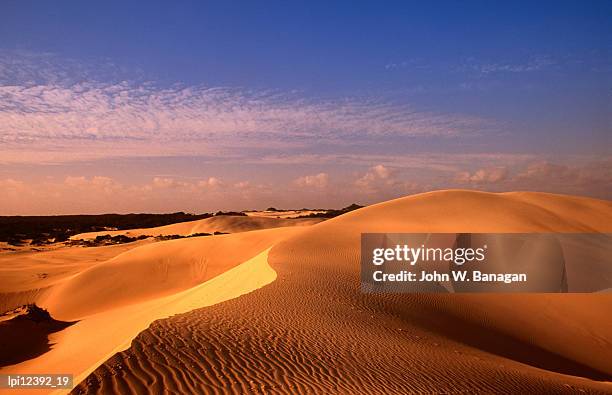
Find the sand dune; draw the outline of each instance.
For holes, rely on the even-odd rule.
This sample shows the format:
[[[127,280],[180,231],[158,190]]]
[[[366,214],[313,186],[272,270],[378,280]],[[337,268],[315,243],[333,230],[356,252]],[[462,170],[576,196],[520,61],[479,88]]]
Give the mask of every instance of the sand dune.
[[[216,216],[200,220],[178,223],[159,227],[112,231],[105,231],[84,233],[72,236],[71,240],[81,240],[93,239],[98,236],[103,235],[109,235],[113,236],[124,235],[131,237],[136,237],[144,235],[154,236],[163,235],[177,235],[186,236],[198,233],[212,233],[216,232],[231,233],[243,232],[247,231],[280,227],[297,226],[306,226],[321,222],[319,218],[298,219],[274,218],[252,215],[254,216]]]
[[[149,243],[145,240],[133,243],[91,248],[61,248],[43,252],[21,251],[0,254],[0,311],[7,311],[19,306],[37,301],[54,286],[72,276],[128,250]]]
[[[516,295],[362,294],[359,289],[359,245],[361,232],[612,232],[612,202],[537,193],[495,194],[465,191],[441,191],[402,198],[364,208],[324,222],[317,220],[283,220],[261,217],[219,217],[156,228],[162,234],[188,234],[226,230],[233,234],[155,242],[145,240],[128,244],[88,248],[73,247],[43,252],[13,252],[0,255],[0,301],[6,306],[25,300],[47,308],[54,320],[72,323],[63,330],[42,331],[30,360],[0,368],[0,373],[72,372],[80,384],[73,392],[121,393],[166,392],[209,393],[341,393],[472,392],[571,393],[580,390],[612,392],[612,364],[608,355],[612,355],[612,294],[569,295]],[[125,231],[128,235],[149,234],[147,229]]]
[[[54,319],[76,322],[65,330],[49,335],[51,350],[30,360],[1,368],[0,373],[34,373],[43,371],[50,373],[73,372],[78,382],[116,352],[128,347],[132,339],[155,320],[217,303],[252,291],[274,280],[277,274],[267,264],[267,251],[273,243],[301,229],[296,227],[289,229],[273,229],[210,237],[182,239],[140,246],[94,266],[65,280],[54,287],[36,302],[49,311]]]
[[[50,340],[55,343],[52,350],[41,356],[23,363],[6,367],[0,370],[4,373],[37,373],[42,371],[49,373],[73,373],[75,382],[80,382],[98,366],[115,353],[128,347],[132,339],[156,319],[173,315],[228,300],[262,287],[275,279],[276,273],[267,265],[267,250],[257,256],[233,268],[211,280],[186,291],[162,298],[125,306],[103,313],[90,316],[59,333],[50,336]],[[33,390],[33,393],[40,393],[40,390]]]
[[[61,283],[67,278],[80,273],[100,263],[136,247],[149,244],[151,240],[141,240],[131,243],[99,247],[77,248],[65,248],[58,244],[47,247],[48,251],[38,252],[25,248],[20,248],[14,251],[0,253],[0,311],[7,311],[25,304],[37,302],[47,295],[52,288]],[[112,231],[91,232],[73,236],[72,239],[92,239],[99,235],[110,234],[114,236],[122,234],[134,237],[142,235],[179,235],[186,236],[198,233],[212,233],[216,232],[239,233],[254,230],[291,226],[305,226],[320,222],[319,218],[298,220],[236,216],[218,216],[202,220],[173,224],[161,227]],[[99,267],[88,274],[92,275],[103,272],[105,266],[109,270],[114,270],[109,266],[121,264],[116,262]],[[160,251],[162,256],[170,256],[163,253],[163,248],[151,247],[155,254]],[[184,280],[192,286],[199,281],[197,276],[196,280]],[[157,267],[163,267],[164,263],[157,260]],[[163,287],[173,289],[167,281]],[[196,264],[190,260],[188,266]],[[175,289],[184,289],[184,286],[179,286]],[[141,260],[141,268],[145,268]],[[95,280],[91,285],[96,286]]]
[[[1,329],[18,336],[30,336],[25,341],[30,342],[35,339],[27,333],[36,335],[36,347],[29,349],[26,360],[12,352],[0,366],[17,361],[14,365],[0,367],[1,373],[71,372],[79,381],[113,354],[129,346],[131,340],[155,320],[235,297],[271,282],[276,276],[267,264],[267,250],[275,243],[303,228],[310,221],[281,221],[228,216],[211,218],[204,224],[177,224],[167,227],[169,234],[200,232],[205,225],[215,229],[231,230],[233,234],[197,237],[159,242],[144,240],[131,243],[99,247],[65,247],[42,252],[27,250],[0,254],[0,304],[5,311],[22,304],[35,303],[51,312],[50,323],[63,322],[72,324],[61,332],[49,323],[49,330],[40,331],[40,324],[23,319],[17,322],[22,327],[39,329],[15,332],[13,323],[0,323]],[[283,224],[295,225],[293,229],[279,228]]]
[[[359,238],[361,232],[612,232],[612,202],[537,193],[496,194],[465,191],[442,191],[407,197],[371,206],[298,231],[274,243],[267,258],[278,279],[261,289],[231,300],[154,323],[135,338],[129,350],[114,355],[77,387],[74,392],[118,393],[169,392],[206,393],[472,393],[573,393],[580,391],[612,393],[612,343],[612,295],[455,295],[421,294],[370,295],[359,292]]]
[[[91,314],[176,293],[193,287],[221,274],[246,261],[275,243],[291,230],[282,229],[265,230],[210,237],[196,237],[149,244],[131,249],[81,272],[53,288],[46,296],[38,301],[41,306],[47,308],[55,318],[64,320],[81,319]]]

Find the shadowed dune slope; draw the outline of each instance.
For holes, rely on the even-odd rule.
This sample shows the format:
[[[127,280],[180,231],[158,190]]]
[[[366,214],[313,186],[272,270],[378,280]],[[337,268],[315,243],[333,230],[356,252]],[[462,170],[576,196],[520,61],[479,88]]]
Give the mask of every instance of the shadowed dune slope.
[[[612,232],[612,206],[610,202],[556,195],[525,193],[494,194],[466,191],[443,191],[412,196],[371,206],[305,229],[271,248],[269,262],[278,275],[276,281],[246,296],[156,322],[134,340],[130,349],[114,355],[76,388],[73,393],[141,393],[146,392],[229,393],[474,393],[575,393],[581,391],[612,393],[612,364],[612,295],[514,295],[362,294],[359,290],[359,241],[361,232]]]
[[[60,331],[73,324],[70,322],[64,322],[55,320],[45,311],[34,305],[28,305],[0,315],[0,349],[3,351],[0,354],[0,367],[14,364],[34,358],[50,350],[50,346],[48,339],[49,334]],[[29,341],[22,341],[25,337]]]
[[[75,275],[102,262],[110,259],[130,249],[149,243],[146,239],[138,242],[100,247],[82,248],[60,248],[53,250],[41,252],[27,251],[11,252],[0,254],[0,312],[11,310],[19,306],[37,302],[54,287]]]
[[[25,347],[18,348],[7,366],[0,366],[1,374],[72,373],[77,383],[81,381],[112,355],[129,347],[132,339],[156,320],[222,302],[256,290],[274,281],[276,273],[268,264],[268,251],[273,244],[300,231],[301,227],[269,229],[208,237],[197,237],[142,245],[93,266],[56,284],[37,300],[54,318],[75,321],[74,325],[58,331],[18,331],[16,326],[5,328],[12,336],[11,341],[16,345],[37,342],[36,352],[28,352]],[[23,392],[47,393],[51,391],[32,390]]]
[[[199,220],[179,223],[153,228],[148,228],[124,230],[92,232],[79,234],[71,237],[72,240],[83,239],[93,239],[98,236],[103,235],[109,235],[113,236],[124,235],[131,237],[136,237],[144,235],[154,236],[163,235],[177,235],[186,236],[198,233],[212,233],[216,232],[233,233],[272,228],[294,226],[307,226],[323,221],[319,218],[295,219],[261,217],[251,216],[229,216],[221,215]]]
[[[83,314],[103,303],[108,307],[115,296],[126,301],[135,302],[139,299],[167,294],[197,284],[242,262],[247,258],[249,247],[266,240],[272,245],[279,237],[261,239],[260,236],[246,236],[245,248],[237,249],[229,248],[230,244],[223,236],[216,235],[213,242],[200,237],[195,241],[169,241],[161,245],[149,245],[152,240],[142,240],[131,243],[97,247],[64,247],[42,252],[32,251],[7,252],[0,254],[0,313],[28,303],[38,303],[42,300],[49,301],[52,309],[58,306],[58,313],[75,308],[75,313]],[[114,235],[124,234],[133,237],[144,235],[188,235],[219,232],[238,234],[245,232],[285,227],[300,227],[318,223],[322,219],[285,219],[239,216],[217,216],[201,220],[173,224],[156,228],[95,232],[73,236],[73,239],[92,239],[99,235],[109,234]],[[101,295],[114,295],[109,300],[91,303],[92,309],[74,297],[63,299],[74,291],[74,295],[89,294],[91,299],[107,286],[116,293],[102,292]],[[226,246],[228,250],[235,250],[226,261],[223,269],[209,260],[219,261],[215,258]],[[144,245],[144,248],[119,258],[119,254]],[[132,291],[132,284],[140,284],[136,294]],[[141,284],[148,275],[154,276],[145,285]],[[66,291],[61,298],[56,296],[62,289]],[[234,240],[239,243],[242,236],[237,236]],[[149,261],[155,265],[151,272]],[[196,251],[202,242],[202,251]],[[74,282],[71,277],[78,276]]]

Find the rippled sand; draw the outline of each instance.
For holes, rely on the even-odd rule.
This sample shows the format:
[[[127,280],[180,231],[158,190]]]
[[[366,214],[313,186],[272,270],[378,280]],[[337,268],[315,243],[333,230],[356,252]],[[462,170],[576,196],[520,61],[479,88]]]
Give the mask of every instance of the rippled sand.
[[[218,304],[157,321],[135,338],[130,348],[111,357],[76,388],[74,393],[348,393],[575,393],[579,391],[612,393],[612,294],[567,295],[366,295],[359,292],[359,241],[361,232],[612,232],[612,202],[536,193],[495,194],[463,191],[444,191],[413,196],[371,206],[313,226],[302,228],[272,244],[267,260],[277,276],[275,281],[252,292]]]

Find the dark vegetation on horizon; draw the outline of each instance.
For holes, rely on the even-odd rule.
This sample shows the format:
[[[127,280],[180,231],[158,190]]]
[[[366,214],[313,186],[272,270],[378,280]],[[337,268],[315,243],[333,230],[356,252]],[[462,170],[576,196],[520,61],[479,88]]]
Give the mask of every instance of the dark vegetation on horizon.
[[[219,235],[230,234],[226,232],[215,231],[214,233],[204,233],[204,232],[189,234],[191,235],[180,235],[176,234],[170,235],[160,235],[155,237],[156,242],[157,241],[162,241],[178,239],[186,238],[199,237],[217,235]]]
[[[168,214],[118,214],[84,215],[34,216],[0,216],[0,241],[15,245],[23,245],[25,240],[32,240],[31,245],[43,245],[52,242],[60,242],[67,241],[70,236],[81,233],[109,230],[117,230],[155,227],[207,218],[214,216],[209,213],[197,215],[179,212]]]
[[[132,237],[124,235],[118,235],[114,236],[108,235],[100,235],[93,239],[83,240],[70,240],[67,244],[74,246],[96,247],[101,246],[119,244],[129,243],[149,238],[154,237],[155,241],[162,241],[186,238],[208,236],[226,234],[228,233],[215,231],[214,233],[196,233],[184,236],[176,234],[168,235],[160,235],[156,236],[150,235],[141,235],[136,237]]]
[[[227,211],[228,212],[219,211],[214,214],[216,216],[247,216],[247,214],[243,212]]]
[[[363,208],[363,206],[354,203],[349,206],[345,207],[341,209],[336,209],[326,210],[323,212],[313,213],[306,215],[297,216],[291,218],[333,218],[357,209]]]
[[[219,211],[215,213],[191,214],[181,212],[166,214],[117,214],[83,215],[31,216],[0,216],[0,242],[7,242],[11,245],[18,246],[29,244],[39,246],[59,242],[66,242],[72,236],[80,233],[141,228],[149,228],[219,216],[246,216],[245,212]],[[321,212],[298,216],[291,218],[332,218],[363,207],[356,203],[341,209],[301,209]],[[106,245],[132,242],[147,237],[134,238],[126,236],[100,236],[94,240],[79,243],[84,245]],[[169,239],[182,237],[177,235],[176,237],[166,236],[157,236]],[[285,211],[279,209],[269,208],[268,211]],[[193,236],[205,236],[209,234],[198,234]],[[70,242],[76,245],[80,242]]]
[[[290,219],[315,218],[333,218],[351,211],[365,207],[362,206],[354,203],[350,205],[341,209],[302,208],[303,209],[278,209],[274,207],[269,207],[264,211],[271,212],[278,212],[280,213],[286,211],[314,211],[313,213],[290,217]]]

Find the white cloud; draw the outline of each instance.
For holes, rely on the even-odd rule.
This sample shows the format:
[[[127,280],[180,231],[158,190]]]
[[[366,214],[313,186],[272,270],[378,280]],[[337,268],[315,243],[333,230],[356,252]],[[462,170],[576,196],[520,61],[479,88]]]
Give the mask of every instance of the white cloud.
[[[109,194],[120,190],[123,186],[110,177],[102,176],[94,176],[89,178],[82,176],[67,176],[64,180],[64,184],[68,187],[74,189],[88,189]]]
[[[174,188],[182,186],[184,186],[184,183],[178,181],[172,178],[156,177],[154,177],[152,181],[152,186],[156,188],[163,189]]]
[[[596,160],[582,160],[566,164],[555,163],[547,160],[534,161],[530,160],[514,166],[502,166],[483,168],[472,172],[468,171],[460,171],[455,174],[454,181],[457,185],[462,186],[466,184],[482,189],[496,191],[507,191],[524,190],[583,195],[607,198],[612,197],[612,159],[603,157]]]
[[[373,167],[372,167],[371,171],[378,177],[382,179],[387,179],[391,176],[391,171],[386,167],[380,164]]]
[[[547,161],[540,161],[529,164],[527,168],[517,174],[513,179],[515,183],[525,189],[540,190],[544,188],[551,191],[558,191],[568,193],[583,194],[587,193],[592,195],[604,197],[609,199],[612,198],[612,157],[597,161],[576,165],[558,164]]]
[[[508,170],[504,167],[496,167],[492,168],[485,168],[479,169],[472,173],[466,171],[464,172],[460,172],[455,176],[455,181],[459,183],[471,183],[476,184],[493,183],[497,183],[506,180],[508,175]]]
[[[379,164],[370,168],[364,175],[356,180],[355,183],[358,187],[367,188],[373,188],[378,184],[391,185],[394,181],[391,177],[392,171],[388,168],[381,164]]]
[[[197,186],[203,187],[207,187],[214,188],[219,187],[223,185],[223,183],[220,178],[214,177],[209,177],[208,179],[199,181]]]
[[[327,173],[321,173],[314,175],[309,175],[297,178],[294,182],[297,186],[303,187],[324,188],[328,185],[329,177]]]
[[[198,187],[201,188],[215,189],[224,186],[225,184],[220,178],[211,176],[209,178],[197,181],[192,182],[179,180],[171,177],[154,177],[150,185],[151,188],[164,189],[182,188],[195,190],[196,192]]]

